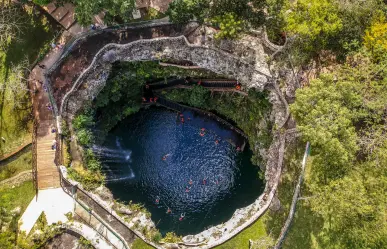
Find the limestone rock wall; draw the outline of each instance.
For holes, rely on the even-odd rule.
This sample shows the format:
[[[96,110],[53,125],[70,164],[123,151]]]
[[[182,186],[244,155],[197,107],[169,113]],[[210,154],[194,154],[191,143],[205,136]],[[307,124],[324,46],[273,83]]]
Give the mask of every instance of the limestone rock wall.
[[[79,76],[72,88],[65,96],[61,104],[60,114],[70,120],[87,101],[93,100],[104,87],[108,76],[111,70],[111,64],[116,61],[145,61],[165,59],[188,60],[207,70],[233,78],[237,79],[244,85],[248,87],[254,87],[261,91],[265,89],[270,89],[270,101],[273,105],[273,111],[271,119],[275,122],[278,128],[274,135],[273,141],[269,149],[265,151],[267,161],[265,174],[266,186],[262,195],[252,204],[244,208],[236,210],[231,219],[224,223],[210,228],[196,235],[185,236],[179,246],[181,248],[210,248],[223,243],[231,238],[254,222],[268,209],[276,191],[281,173],[283,156],[285,148],[285,140],[286,134],[281,133],[281,129],[287,120],[289,115],[287,104],[271,75],[267,64],[263,47],[261,43],[254,43],[254,50],[247,50],[247,53],[254,53],[254,55],[248,54],[237,56],[214,47],[189,44],[184,36],[176,37],[158,38],[150,40],[141,40],[122,45],[116,44],[108,44],[97,53],[89,67]],[[168,245],[161,245],[157,248],[168,248]],[[249,46],[247,41],[244,45]]]
[[[101,89],[105,86],[106,80],[111,69],[111,63],[115,61],[144,61],[165,59],[184,60],[188,60],[207,70],[233,78],[237,79],[243,84],[249,87],[254,87],[259,90],[263,90],[269,81],[270,74],[267,64],[262,61],[248,62],[229,53],[213,48],[189,44],[184,36],[176,37],[159,38],[148,40],[141,40],[122,45],[118,44],[108,44],[97,53],[89,67],[83,72],[74,84],[71,90],[65,96],[61,105],[60,115],[72,117],[86,101],[89,101],[96,97]]]

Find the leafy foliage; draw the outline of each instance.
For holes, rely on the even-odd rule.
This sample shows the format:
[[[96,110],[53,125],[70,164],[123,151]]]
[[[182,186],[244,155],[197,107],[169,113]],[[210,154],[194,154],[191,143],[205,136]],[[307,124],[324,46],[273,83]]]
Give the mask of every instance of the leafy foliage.
[[[125,22],[126,22],[132,19],[132,12],[135,6],[135,0],[78,0],[75,1],[76,9],[76,16],[77,20],[80,24],[87,25],[93,23],[93,17],[103,11],[106,11],[107,17],[104,18],[109,20],[109,17],[117,17],[121,18]]]
[[[178,23],[187,23],[192,20],[196,19],[198,21],[202,23],[207,14],[208,10],[210,6],[208,0],[175,0],[170,4],[166,13],[169,17],[171,22]]]
[[[243,30],[244,26],[244,25],[243,21],[239,20],[237,20],[234,14],[230,13],[226,13],[226,14],[219,16],[215,16],[215,17],[211,19],[212,24],[220,28],[220,32],[218,32],[215,36],[216,39],[225,39],[225,38],[229,39],[233,39],[237,38],[239,33]]]
[[[324,49],[326,49],[330,38],[339,33],[343,28],[342,21],[339,16],[338,8],[335,2],[331,0],[301,0],[290,4],[289,9],[284,13],[286,25],[285,29],[290,36],[296,36],[300,47],[303,53],[310,53],[315,54]]]
[[[206,0],[174,0],[169,6],[169,8],[166,14],[169,16],[171,21],[175,23],[186,23],[191,20],[196,20],[201,23],[205,21],[206,18],[210,20],[218,16],[223,19],[227,18],[227,15],[233,15],[235,19],[241,20],[245,20],[255,27],[259,26],[263,23],[264,17],[263,12],[263,8],[266,2],[262,0],[253,1],[243,0],[233,1],[235,0],[216,0],[212,1]]]
[[[372,55],[375,59],[379,59],[383,57],[385,57],[385,55],[387,51],[387,22],[385,17],[383,13],[379,13],[375,17],[371,25],[366,31],[366,33],[364,37],[364,44],[367,49],[372,53]]]
[[[323,76],[316,80],[311,82],[310,86],[297,90],[296,100],[291,109],[304,139],[310,141],[312,145],[312,162],[310,166],[310,182],[307,182],[311,197],[309,204],[312,210],[325,220],[324,243],[324,248],[383,248],[387,246],[387,225],[384,220],[387,212],[386,200],[382,195],[387,191],[386,158],[387,153],[385,111],[387,90],[386,86],[387,82],[386,59],[374,64],[366,51],[362,50],[349,58],[348,63],[342,66],[336,71],[337,81],[332,80],[333,76]]]

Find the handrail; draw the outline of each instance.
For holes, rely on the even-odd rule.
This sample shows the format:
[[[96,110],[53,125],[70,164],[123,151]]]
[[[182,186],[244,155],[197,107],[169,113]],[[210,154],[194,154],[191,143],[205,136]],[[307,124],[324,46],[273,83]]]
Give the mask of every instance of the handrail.
[[[74,201],[75,201],[84,209],[91,215],[95,218],[109,230],[123,245],[126,249],[130,249],[129,248],[126,243],[114,230],[95,214],[92,211],[85,207],[85,205],[80,202],[75,196],[76,191],[80,190],[83,194],[84,192],[76,185],[74,185],[65,178],[63,176],[61,171],[58,166],[58,168],[60,179],[60,184],[65,193],[66,193],[72,197]],[[64,182],[69,185],[74,189],[75,187],[74,195],[72,195],[67,191],[66,191],[64,185],[63,187],[63,182]],[[111,244],[116,248],[118,248],[114,245],[113,245],[105,235],[97,230],[95,228],[91,227],[93,229],[99,234],[103,237]],[[90,198],[92,198],[87,195],[86,196]]]
[[[38,197],[38,189],[37,170],[37,136],[36,138],[37,132],[37,122],[35,118],[33,121],[32,141],[32,173],[33,181],[35,189],[36,195],[36,200]]]

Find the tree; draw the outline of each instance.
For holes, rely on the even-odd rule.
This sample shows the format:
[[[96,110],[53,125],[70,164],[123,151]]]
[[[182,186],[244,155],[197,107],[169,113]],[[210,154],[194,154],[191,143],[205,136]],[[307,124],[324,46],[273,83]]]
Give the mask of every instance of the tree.
[[[328,44],[331,38],[336,36],[342,29],[342,21],[339,15],[337,4],[331,0],[299,0],[289,5],[289,7],[283,9],[283,13],[285,22],[285,30],[289,36],[295,37],[294,54],[301,54],[298,56],[307,61],[312,57],[319,55],[320,51],[328,48]]]
[[[353,121],[356,117],[356,113],[349,109],[345,104],[348,99],[354,99],[351,101],[355,101],[360,97],[354,88],[353,96],[346,96],[348,89],[347,87],[352,87],[346,82],[334,83],[332,78],[326,77],[311,82],[310,86],[297,91],[297,97],[295,103],[291,105],[291,110],[298,123],[297,129],[302,133],[305,140],[310,141],[313,148],[315,158],[314,163],[316,169],[316,179],[325,181],[339,178],[343,176],[349,169],[358,149],[357,142],[357,136],[353,125]]]
[[[378,12],[376,16],[374,18],[371,25],[366,31],[366,33],[364,37],[364,44],[367,49],[372,53],[372,55],[375,59],[379,59],[382,57],[384,57],[387,52],[387,22],[384,13],[380,13]]]
[[[18,11],[19,11],[18,7],[12,5],[8,5],[4,6],[4,5],[0,7],[0,49],[5,50],[7,46],[11,41],[12,40],[16,39],[17,35],[21,33],[21,29],[23,22],[22,23],[22,18]]]
[[[75,2],[76,8],[76,12],[75,10],[77,20],[80,24],[87,25],[93,23],[93,17],[103,11],[106,12],[107,16],[105,19],[109,19],[109,17],[117,17],[121,19],[126,22],[132,19],[132,12],[135,7],[135,0],[78,0]]]
[[[244,28],[244,22],[241,20],[237,20],[234,14],[230,13],[226,13],[226,14],[219,16],[215,16],[211,21],[213,25],[217,26],[220,30],[215,36],[216,39],[232,39],[237,38],[239,34]]]
[[[187,23],[192,20],[196,20],[201,23],[205,20],[204,19],[208,14],[209,9],[210,5],[208,0],[175,0],[170,3],[169,7],[166,13],[170,19],[174,23]]]

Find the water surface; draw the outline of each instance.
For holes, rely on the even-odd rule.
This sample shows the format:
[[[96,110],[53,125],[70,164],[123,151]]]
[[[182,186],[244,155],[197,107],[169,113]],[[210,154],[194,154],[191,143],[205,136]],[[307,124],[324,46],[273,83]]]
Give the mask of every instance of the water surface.
[[[250,161],[252,154],[247,147],[244,152],[239,152],[227,141],[241,139],[237,134],[211,119],[188,112],[183,113],[185,122],[181,124],[181,119],[178,114],[163,108],[151,107],[127,118],[111,131],[105,143],[101,146],[94,148],[101,155],[108,181],[107,186],[112,192],[115,198],[124,201],[131,200],[135,203],[143,203],[152,215],[152,219],[163,234],[169,231],[174,231],[180,235],[194,234],[203,231],[206,227],[219,224],[228,220],[237,208],[244,207],[252,203],[263,192],[263,182],[258,177],[259,167],[252,165]],[[184,214],[183,220],[178,219]],[[205,128],[204,133],[201,128]]]

